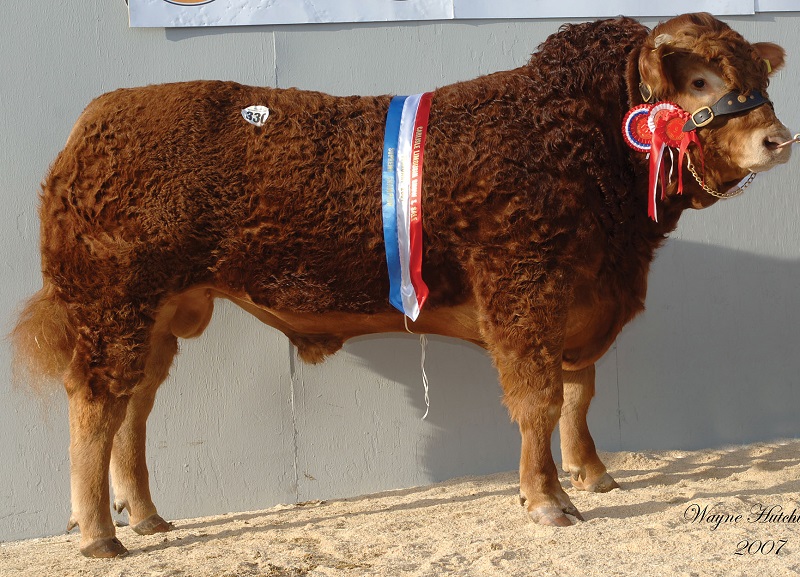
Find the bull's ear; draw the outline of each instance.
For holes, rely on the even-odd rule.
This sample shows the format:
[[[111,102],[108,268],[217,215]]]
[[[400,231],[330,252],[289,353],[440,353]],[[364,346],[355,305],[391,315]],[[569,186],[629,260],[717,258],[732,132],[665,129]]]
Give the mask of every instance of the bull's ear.
[[[757,43],[754,43],[753,46],[765,62],[769,75],[783,67],[785,60],[785,52],[783,48],[776,44],[768,42],[761,42]]]
[[[642,82],[650,88],[653,95],[657,98],[662,97],[671,92],[672,84],[663,64],[663,60],[664,56],[672,52],[669,48],[669,43],[673,37],[665,34],[660,34],[653,39],[649,38],[642,49],[639,58],[639,70]]]

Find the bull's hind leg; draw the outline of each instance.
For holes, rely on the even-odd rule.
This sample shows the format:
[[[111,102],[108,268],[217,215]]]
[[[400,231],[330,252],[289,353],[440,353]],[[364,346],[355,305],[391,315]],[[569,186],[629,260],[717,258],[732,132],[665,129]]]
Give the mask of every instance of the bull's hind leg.
[[[159,515],[151,497],[146,459],[146,422],[154,404],[157,389],[166,378],[178,348],[177,337],[190,338],[199,336],[209,324],[213,311],[213,298],[209,289],[197,288],[175,296],[161,307],[151,334],[143,377],[132,390],[124,421],[114,437],[111,459],[111,474],[114,493],[114,508],[119,512],[128,511],[131,528],[141,536],[168,531],[173,527]]]
[[[149,475],[146,460],[146,421],[153,407],[158,386],[167,378],[170,365],[177,350],[177,339],[172,335],[162,335],[153,339],[150,352],[145,368],[145,377],[135,387],[128,403],[124,421],[114,437],[111,458],[111,472],[114,495],[114,507],[117,512],[128,511],[131,528],[137,533],[144,535],[168,531],[173,527],[158,514],[151,497],[149,486]]]
[[[106,384],[90,383],[83,371],[71,369],[65,379],[69,402],[71,494],[72,512],[67,530],[79,526],[81,531],[80,550],[84,555],[92,557],[114,557],[127,551],[116,538],[109,505],[109,495],[108,472],[114,435],[125,417],[127,398],[114,395]]]
[[[169,300],[157,316],[140,304],[108,304],[79,311],[86,324],[79,328],[75,352],[66,376],[65,385],[69,399],[72,514],[68,529],[79,526],[81,532],[80,551],[89,557],[114,557],[127,551],[116,538],[111,514],[109,484],[109,468],[114,470],[115,494],[130,511],[134,526],[145,533],[164,528],[150,499],[144,450],[144,425],[158,386],[165,378],[177,347],[174,325],[179,329],[199,327],[193,307],[181,308],[180,304]],[[210,296],[199,299],[210,316]]]
[[[615,480],[608,474],[605,466],[597,454],[595,446],[587,425],[587,416],[590,404],[595,392],[595,365],[577,371],[564,371],[564,399],[559,424],[561,441],[562,465],[564,471],[570,473],[573,486],[577,489],[594,492],[606,492],[619,487]]]

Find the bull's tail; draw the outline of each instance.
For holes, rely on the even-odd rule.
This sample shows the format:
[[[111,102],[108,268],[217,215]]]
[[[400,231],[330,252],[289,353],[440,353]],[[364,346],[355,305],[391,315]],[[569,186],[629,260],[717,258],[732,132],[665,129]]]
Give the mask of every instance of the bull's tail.
[[[27,381],[38,392],[42,392],[45,385],[60,379],[65,371],[72,357],[76,341],[76,333],[68,308],[56,295],[52,287],[45,280],[45,286],[28,300],[10,336],[14,352],[13,371],[15,382]]]

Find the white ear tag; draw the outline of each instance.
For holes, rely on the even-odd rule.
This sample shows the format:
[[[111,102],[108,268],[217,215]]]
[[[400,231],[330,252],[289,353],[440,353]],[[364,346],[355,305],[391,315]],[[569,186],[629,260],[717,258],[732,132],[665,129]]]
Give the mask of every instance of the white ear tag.
[[[258,105],[253,105],[241,110],[242,117],[248,122],[258,127],[264,126],[269,115],[269,107]]]

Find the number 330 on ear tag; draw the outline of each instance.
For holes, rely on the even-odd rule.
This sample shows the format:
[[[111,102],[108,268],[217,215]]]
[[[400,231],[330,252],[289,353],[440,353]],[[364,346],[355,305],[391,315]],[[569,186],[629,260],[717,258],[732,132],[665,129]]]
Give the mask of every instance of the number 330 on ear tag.
[[[266,122],[269,115],[269,107],[258,105],[253,105],[241,110],[242,117],[248,122],[258,127],[263,126]]]

